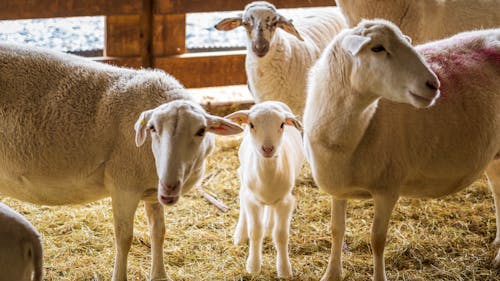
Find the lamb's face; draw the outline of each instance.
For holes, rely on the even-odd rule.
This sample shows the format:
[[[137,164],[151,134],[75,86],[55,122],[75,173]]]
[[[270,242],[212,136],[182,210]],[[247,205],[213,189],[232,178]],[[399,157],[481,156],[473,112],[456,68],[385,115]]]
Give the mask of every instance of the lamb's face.
[[[181,195],[187,192],[200,181],[203,174],[204,163],[205,159],[213,149],[214,143],[213,136],[209,132],[225,135],[238,133],[242,131],[241,127],[219,117],[208,115],[199,105],[186,101],[173,101],[143,113],[136,124],[136,142],[138,146],[142,145],[146,138],[146,130],[150,133],[152,141],[152,148],[158,176],[158,198],[161,203],[168,205],[175,204]]]
[[[225,117],[236,122],[244,123],[248,124],[247,132],[250,136],[254,149],[264,158],[271,158],[276,157],[281,150],[281,146],[283,142],[283,134],[286,126],[290,125],[294,126],[298,129],[302,129],[300,123],[292,113],[288,106],[280,102],[272,101],[268,101],[254,105],[250,110],[245,110],[236,112]]]
[[[417,53],[408,40],[397,27],[386,21],[377,20],[375,21],[363,21],[355,28],[349,31],[340,39],[342,47],[351,53],[353,61],[352,65],[351,82],[354,89],[361,92],[370,93],[376,96],[381,96],[395,102],[407,103],[419,108],[431,106],[439,96],[439,88],[440,84],[436,76],[425,62],[422,56]]]
[[[303,40],[298,32],[293,25],[292,21],[279,14],[276,10],[275,6],[267,2],[261,1],[256,1],[247,5],[241,16],[233,17],[224,19],[215,25],[216,30],[228,31],[240,26],[245,27],[248,36],[247,49],[258,57],[264,57],[269,51],[272,45],[273,39],[277,28],[281,28],[285,31],[295,36],[300,40]]]

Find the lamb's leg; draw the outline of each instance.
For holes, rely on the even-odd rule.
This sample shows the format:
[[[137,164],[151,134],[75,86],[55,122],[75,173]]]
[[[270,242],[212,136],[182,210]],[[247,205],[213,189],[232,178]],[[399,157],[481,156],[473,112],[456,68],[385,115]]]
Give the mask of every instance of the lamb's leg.
[[[275,219],[272,210],[271,212],[271,207],[267,206],[265,206],[264,209],[264,221],[265,233],[265,237],[270,237],[274,228],[275,222],[274,224]]]
[[[490,163],[486,170],[489,185],[492,191],[495,206],[496,214],[496,237],[492,245],[495,247],[500,247],[500,160],[497,160]],[[492,262],[492,266],[496,268],[500,268],[500,250],[499,248],[497,254]]]
[[[264,234],[264,229],[262,219],[263,211],[263,207],[254,203],[249,200],[243,200],[245,205],[246,217],[248,230],[249,242],[249,255],[247,261],[246,268],[247,272],[254,274],[259,273],[261,268],[262,254],[262,246]]]
[[[132,194],[121,191],[119,191],[112,195],[112,201],[114,225],[115,239],[116,250],[113,276],[112,281],[123,281],[127,280],[127,259],[133,236],[133,231],[134,215],[141,197],[141,194]]]
[[[342,248],[345,231],[345,224],[346,214],[347,200],[337,200],[332,197],[331,208],[331,231],[332,241],[331,252],[329,261],[327,269],[321,280],[322,281],[340,281],[342,274],[342,265],[341,260]]]
[[[387,281],[385,269],[384,252],[387,234],[391,213],[397,201],[398,197],[396,196],[380,195],[382,196],[374,196],[374,217],[371,232],[371,246],[373,254],[374,270],[374,281]]]
[[[151,275],[151,280],[167,280],[167,277],[163,261],[163,247],[165,232],[164,209],[160,203],[156,202],[146,202],[145,205],[146,214],[148,219],[150,235],[152,260]]]
[[[247,217],[245,207],[245,203],[242,201],[244,200],[242,192],[240,190],[240,197],[239,195],[240,205],[240,209],[238,222],[233,237],[235,246],[245,242],[249,239],[248,238]]]
[[[295,204],[295,198],[291,194],[280,202],[273,206],[269,211],[274,219],[275,224],[273,230],[273,238],[277,253],[277,258],[276,262],[278,278],[287,278],[292,277],[292,269],[289,257],[288,248],[290,224]]]

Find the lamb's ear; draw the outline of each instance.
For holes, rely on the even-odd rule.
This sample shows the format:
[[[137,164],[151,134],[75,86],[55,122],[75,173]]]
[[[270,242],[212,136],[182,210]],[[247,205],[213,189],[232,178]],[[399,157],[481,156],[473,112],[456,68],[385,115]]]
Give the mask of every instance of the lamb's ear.
[[[235,112],[223,117],[230,120],[238,124],[248,123],[248,116],[250,111],[248,110],[242,110]]]
[[[302,131],[302,125],[300,121],[298,116],[294,116],[294,115],[290,113],[291,114],[286,114],[285,123],[287,125],[293,126],[297,128],[300,131]]]
[[[288,19],[283,16],[278,14],[278,18],[277,27],[281,28],[285,31],[297,37],[300,41],[304,41],[304,40],[294,26],[291,19]]]
[[[222,20],[214,26],[217,30],[224,31],[228,31],[236,28],[237,27],[241,26],[242,22],[242,15],[235,17],[226,18]]]
[[[367,44],[371,41],[371,38],[369,37],[357,35],[347,35],[342,41],[341,45],[343,49],[349,52],[354,56],[356,56],[361,49]]]
[[[223,118],[216,116],[211,115],[207,115],[207,131],[220,135],[232,135],[240,133],[243,131],[243,128],[236,124],[224,118]]]
[[[143,145],[145,141],[147,136],[147,131],[146,133],[147,128],[147,124],[152,115],[153,111],[154,110],[149,110],[141,113],[140,117],[139,117],[134,126],[134,127],[136,134],[135,138],[136,146],[139,147]]]

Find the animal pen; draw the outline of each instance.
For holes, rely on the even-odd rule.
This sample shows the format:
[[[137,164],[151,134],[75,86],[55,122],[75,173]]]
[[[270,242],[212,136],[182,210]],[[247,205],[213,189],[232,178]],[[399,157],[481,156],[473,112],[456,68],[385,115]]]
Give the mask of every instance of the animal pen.
[[[188,88],[214,87],[246,84],[245,63],[245,51],[236,50],[190,53],[185,44],[186,13],[242,10],[249,1],[237,0],[119,0],[66,1],[39,0],[35,1],[0,1],[0,20],[105,15],[105,46],[103,56],[93,59],[115,65],[136,68],[158,68],[170,73]],[[500,273],[488,266],[496,252],[488,243],[494,240],[496,228],[492,198],[484,178],[466,190],[452,196],[433,200],[401,199],[393,214],[386,249],[386,264],[389,280],[500,280]],[[273,243],[266,238],[264,245],[262,273],[256,276],[245,273],[247,246],[234,246],[232,236],[238,217],[238,197],[239,181],[235,175],[238,165],[237,152],[241,136],[229,138],[218,138],[216,150],[208,159],[203,188],[229,206],[229,211],[222,212],[208,203],[195,191],[186,195],[174,206],[165,208],[166,234],[164,248],[165,267],[171,280],[276,280]],[[43,236],[45,280],[110,280],[113,266],[114,240],[110,198],[84,205],[53,207],[35,205],[2,196],[2,201],[27,217]],[[293,280],[319,280],[327,267],[331,244],[330,223],[330,196],[315,187],[309,167],[305,165],[293,191],[298,203],[292,220],[289,250],[294,273]],[[372,268],[369,230],[373,213],[371,201],[354,201],[348,206],[346,243],[343,254],[344,280],[371,280]],[[135,217],[134,236],[128,260],[128,276],[130,280],[147,280],[150,268],[150,240],[144,210],[140,206]],[[273,0],[277,8],[318,7],[335,5],[333,0]],[[212,112],[227,112],[226,105],[216,109],[207,105]],[[231,103],[229,107],[248,107],[248,103]]]

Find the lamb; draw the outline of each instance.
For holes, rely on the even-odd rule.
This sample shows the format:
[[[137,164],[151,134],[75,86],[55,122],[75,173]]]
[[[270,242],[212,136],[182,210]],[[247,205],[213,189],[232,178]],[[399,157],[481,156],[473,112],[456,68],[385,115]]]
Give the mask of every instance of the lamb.
[[[245,64],[246,71],[250,91],[257,102],[272,100],[281,101],[289,105],[293,112],[302,115],[305,104],[306,94],[307,74],[311,66],[319,57],[322,51],[336,34],[348,25],[338,8],[326,8],[298,19],[292,24],[292,20],[286,18],[280,14],[272,4],[262,1],[256,1],[247,5],[240,16],[224,19],[215,25],[215,29],[227,31],[243,25],[247,32],[247,54]]]
[[[434,40],[445,38],[460,32],[478,29],[489,28],[495,28],[500,26],[500,14],[498,10],[500,6],[500,0],[484,0],[480,1],[460,0],[400,0],[396,1],[390,0],[336,0],[337,4],[341,9],[345,16],[350,27],[356,26],[363,19],[381,18],[389,20],[398,25],[404,33],[412,38],[415,44],[420,44]]]
[[[212,134],[232,134],[241,132],[242,128],[228,120],[207,114],[201,107],[190,100],[190,96],[177,80],[161,71],[125,69],[99,63],[80,57],[16,45],[0,44],[0,161],[0,192],[8,196],[32,203],[49,205],[80,204],[111,196],[112,202],[116,247],[113,280],[126,280],[127,257],[132,242],[134,214],[140,201],[144,200],[150,228],[152,259],[151,279],[166,279],[162,249],[165,230],[163,206],[175,204],[180,196],[197,183],[203,174],[204,160],[213,147],[214,142]],[[149,131],[153,143],[144,144]]]
[[[289,229],[295,202],[292,192],[295,180],[299,174],[304,158],[300,131],[301,125],[287,105],[277,101],[267,101],[254,106],[249,110],[244,110],[233,113],[225,117],[236,122],[249,124],[246,130],[239,152],[240,167],[238,171],[241,184],[240,195],[240,211],[238,223],[234,235],[234,241],[236,246],[250,238],[249,251],[246,268],[249,273],[255,274],[260,272],[263,239],[265,230],[272,231],[273,238],[277,253],[277,272],[279,278],[287,278],[293,275],[288,253]]]
[[[0,203],[0,266],[2,273],[0,276],[0,280],[5,281],[17,280],[18,281],[42,281],[43,273],[43,250],[40,235],[34,226],[24,217],[4,204]]]
[[[374,202],[374,216],[371,233],[371,245],[374,256],[374,281],[386,280],[383,255],[391,212],[400,196],[417,197],[439,197],[456,192],[468,186],[486,171],[490,180],[496,207],[497,225],[496,244],[500,244],[500,125],[500,29],[462,33],[453,37],[413,48],[399,29],[393,24],[384,20],[364,20],[357,26],[338,35],[326,49],[322,56],[312,68],[304,118],[304,141],[306,157],[310,162],[314,179],[320,188],[332,195],[332,252],[327,270],[322,280],[341,280],[341,249],[344,235],[347,199],[373,198]],[[500,250],[492,263],[496,267],[500,267]]]

